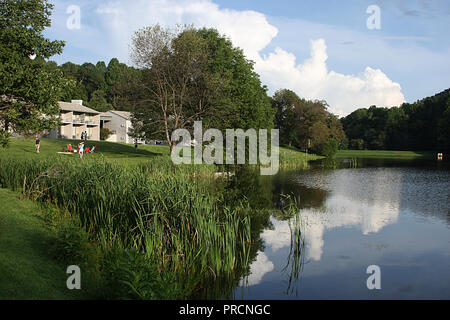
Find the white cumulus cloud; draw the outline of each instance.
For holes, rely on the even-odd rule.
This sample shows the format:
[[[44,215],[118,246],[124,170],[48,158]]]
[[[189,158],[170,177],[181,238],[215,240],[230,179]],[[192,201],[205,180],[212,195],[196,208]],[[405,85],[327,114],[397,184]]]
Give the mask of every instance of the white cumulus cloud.
[[[398,106],[405,101],[400,84],[394,82],[379,69],[374,69],[367,66],[361,76],[343,74],[328,70],[326,62],[328,58],[326,50],[326,44],[324,39],[311,40],[310,58],[301,63],[297,64],[295,55],[278,47],[266,57],[260,57],[255,66],[256,71],[260,73],[263,80],[267,82],[270,88],[286,88],[295,91],[299,96],[309,99],[325,99],[330,106],[331,111],[340,116],[346,115],[359,107],[367,107],[371,105],[384,106]]]
[[[405,101],[400,84],[393,82],[381,69],[374,69],[368,66],[358,75],[348,75],[329,70],[327,66],[327,52],[326,41],[320,38],[310,41],[310,57],[302,62],[298,62],[295,55],[279,47],[275,48],[273,52],[264,55],[260,52],[269,45],[278,33],[278,29],[269,23],[265,14],[250,10],[241,11],[221,8],[210,0],[183,0],[179,1],[171,0],[133,0],[124,2],[108,2],[99,6],[96,12],[101,22],[105,26],[109,36],[114,43],[114,50],[120,58],[128,60],[128,46],[132,33],[142,27],[158,23],[162,25],[171,26],[178,23],[192,23],[198,27],[213,27],[230,38],[235,46],[242,48],[247,57],[255,62],[255,71],[261,75],[262,82],[268,86],[270,95],[277,89],[287,88],[293,90],[302,98],[326,100],[330,106],[330,111],[341,116],[345,115],[360,107],[367,107],[371,105],[384,106],[397,106]]]

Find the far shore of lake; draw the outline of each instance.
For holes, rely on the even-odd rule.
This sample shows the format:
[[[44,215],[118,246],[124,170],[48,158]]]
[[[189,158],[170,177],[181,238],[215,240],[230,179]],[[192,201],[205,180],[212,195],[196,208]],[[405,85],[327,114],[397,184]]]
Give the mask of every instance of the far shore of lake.
[[[348,158],[352,157],[357,158],[414,158],[432,158],[436,157],[437,153],[432,151],[401,151],[379,150],[339,150],[336,155],[337,158]]]

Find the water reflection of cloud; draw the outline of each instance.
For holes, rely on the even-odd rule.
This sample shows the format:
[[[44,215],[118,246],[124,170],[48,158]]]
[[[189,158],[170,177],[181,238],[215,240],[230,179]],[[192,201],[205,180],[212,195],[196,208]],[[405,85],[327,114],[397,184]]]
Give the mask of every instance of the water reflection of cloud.
[[[398,205],[392,202],[372,202],[356,201],[341,195],[334,195],[327,199],[325,212],[314,209],[305,209],[300,211],[301,218],[305,220],[305,226],[303,232],[305,239],[307,251],[307,258],[313,260],[320,260],[323,252],[324,241],[323,239],[325,230],[328,230],[340,227],[352,227],[359,228],[364,235],[378,232],[384,227],[390,224],[397,222],[399,211]]]
[[[324,244],[324,231],[337,228],[348,227],[360,229],[363,235],[380,232],[386,226],[397,222],[400,209],[401,174],[389,173],[389,181],[383,180],[387,178],[382,169],[371,175],[365,180],[361,180],[360,172],[341,170],[327,174],[328,185],[324,186],[329,192],[327,198],[320,208],[309,208],[301,209],[298,213],[302,222],[301,230],[305,241],[305,259],[318,261],[322,259]],[[266,253],[269,248],[273,252],[291,245],[291,228],[288,221],[284,221],[271,217],[272,229],[263,231],[261,236],[266,246]],[[249,278],[249,285],[256,284],[260,282],[265,273],[272,271],[274,266],[264,253],[260,252],[256,260],[251,267],[252,273]],[[316,178],[312,175],[301,182],[311,188],[325,182]]]
[[[341,195],[332,195],[325,202],[324,208],[320,209],[304,209],[300,210],[299,214],[303,223],[302,232],[305,239],[307,254],[307,258],[313,260],[320,260],[322,255],[324,244],[324,231],[341,227],[352,227],[359,228],[364,235],[379,232],[384,227],[397,221],[399,212],[398,206],[393,202],[372,202],[356,201]],[[274,251],[289,246],[291,241],[291,230],[287,221],[281,221],[274,218],[270,218],[274,229],[264,231],[261,235],[267,247]]]
[[[364,235],[379,232],[384,227],[390,224],[397,222],[399,212],[398,201],[378,202],[358,201],[336,194],[329,197],[326,201],[323,208],[319,209],[303,209],[298,212],[303,223],[302,232],[305,238],[307,253],[307,258],[313,260],[320,260],[322,255],[324,243],[324,231],[341,227],[352,227],[359,228]],[[288,221],[281,221],[272,217],[271,221],[274,229],[264,231],[261,236],[265,243],[267,248],[276,251],[282,248],[289,246],[291,242],[291,231]]]
[[[272,251],[276,251],[279,249],[290,245],[291,239],[291,231],[289,225],[287,221],[282,221],[271,217],[270,220],[273,226],[273,229],[267,229],[262,232],[261,237],[264,241],[266,245],[272,249]]]
[[[266,273],[271,272],[274,268],[274,264],[269,260],[267,256],[264,252],[259,251],[256,260],[252,263],[249,276],[246,278],[241,280],[240,285],[243,286],[250,286],[259,284]]]
[[[372,170],[370,175],[364,170],[340,170],[331,172],[327,177],[328,182],[326,186],[330,193],[321,209],[305,209],[300,211],[301,218],[305,221],[304,233],[307,250],[307,258],[313,260],[320,260],[323,252],[324,242],[323,238],[325,230],[343,227],[350,227],[359,228],[364,235],[378,232],[388,225],[397,222],[400,209],[400,195],[403,173],[383,170],[385,169]],[[306,184],[314,179],[314,175],[306,178]]]

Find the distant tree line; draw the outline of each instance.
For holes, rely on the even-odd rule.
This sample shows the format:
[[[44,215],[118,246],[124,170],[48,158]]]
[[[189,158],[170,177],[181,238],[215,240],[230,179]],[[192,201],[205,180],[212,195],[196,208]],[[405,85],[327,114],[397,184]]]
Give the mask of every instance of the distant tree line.
[[[67,90],[64,91],[60,98],[63,101],[70,101],[73,99],[78,99],[83,100],[83,104],[98,111],[116,110],[133,111],[136,104],[137,98],[135,89],[141,78],[142,72],[135,68],[119,62],[117,58],[112,58],[107,66],[104,61],[100,61],[95,64],[89,63],[85,63],[78,65],[71,62],[67,62],[59,66],[65,77],[72,82],[72,86]]]
[[[341,120],[349,143],[348,148],[353,149],[406,150],[424,151],[427,150],[446,151],[450,150],[450,88],[434,96],[425,98],[414,103],[404,103],[401,107],[383,108],[372,106],[368,109],[364,108],[356,110]]]

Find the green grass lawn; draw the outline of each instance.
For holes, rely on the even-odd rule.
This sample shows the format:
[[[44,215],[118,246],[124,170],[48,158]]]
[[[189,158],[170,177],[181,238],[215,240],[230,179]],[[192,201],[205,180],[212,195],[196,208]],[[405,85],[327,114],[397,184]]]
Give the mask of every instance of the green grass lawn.
[[[350,157],[361,158],[416,158],[423,157],[430,158],[435,156],[433,152],[425,152],[403,151],[399,151],[377,150],[339,150],[335,157],[340,158],[352,158]]]
[[[87,147],[99,146],[97,150],[94,154],[85,154],[84,157],[93,159],[101,157],[121,162],[132,163],[138,163],[154,159],[156,157],[170,155],[170,148],[166,145],[139,145],[136,153],[134,145],[130,144],[101,141],[88,141],[84,144]],[[49,156],[53,157],[56,155],[62,158],[79,158],[79,154],[57,154],[70,144],[76,147],[81,140],[55,139],[41,139],[40,154],[36,153],[35,148],[34,139],[18,138],[11,138],[9,147],[5,149],[0,147],[0,157],[33,157],[37,159],[41,159]],[[292,147],[283,147],[280,147],[280,162],[293,163],[297,161],[314,160],[322,157],[314,155],[306,154]]]
[[[83,291],[83,272],[81,277],[82,285],[82,290],[69,290],[66,286],[67,275],[66,266],[56,262],[48,251],[49,245],[54,237],[39,213],[41,209],[36,202],[28,200],[19,200],[17,193],[4,189],[0,189],[0,233],[0,300],[11,299],[77,299],[86,298],[86,291]]]
[[[294,147],[286,146],[280,146],[280,166],[283,167],[288,167],[291,165],[296,165],[300,163],[306,164],[306,162],[310,160],[314,160],[323,158],[324,157],[312,154],[307,154]]]
[[[104,157],[112,159],[124,159],[147,160],[152,157],[170,154],[168,146],[161,146],[139,145],[137,153],[135,150],[134,145],[122,143],[118,143],[102,141],[88,141],[85,143],[85,147],[90,147],[97,146],[98,148],[96,152],[92,154],[85,154],[85,157],[94,158],[103,156]],[[76,154],[67,155],[65,154],[57,154],[65,148],[69,144],[76,148],[80,140],[57,139],[41,139],[40,152],[39,154],[36,153],[35,148],[34,139],[18,138],[11,138],[9,148],[0,148],[0,156],[30,156],[40,158],[57,155],[61,157],[71,157],[75,158],[80,157]]]
[[[93,159],[100,158],[104,158],[128,164],[139,163],[152,160],[164,156],[170,161],[168,157],[170,154],[169,146],[163,145],[154,146],[148,145],[139,145],[137,153],[133,144],[118,143],[102,141],[87,141],[85,145],[89,147],[98,146],[97,152],[90,154],[85,154],[83,157]],[[78,154],[57,154],[70,143],[73,147],[79,144],[80,140],[53,139],[41,139],[40,155],[35,152],[34,139],[18,138],[12,138],[9,148],[0,148],[0,157],[31,157],[39,159],[57,155],[62,158],[79,158]],[[430,152],[396,151],[380,150],[339,150],[336,156],[338,158],[417,158],[421,157],[434,158],[435,154]],[[323,158],[323,157],[304,153],[294,147],[280,146],[280,166],[287,165]]]

